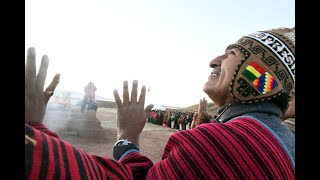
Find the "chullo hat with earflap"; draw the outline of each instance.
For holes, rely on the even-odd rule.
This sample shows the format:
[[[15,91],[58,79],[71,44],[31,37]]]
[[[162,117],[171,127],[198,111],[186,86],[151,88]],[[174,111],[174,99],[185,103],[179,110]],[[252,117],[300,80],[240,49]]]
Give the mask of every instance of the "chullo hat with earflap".
[[[294,89],[295,83],[295,28],[280,28],[264,31],[259,31],[243,37],[234,44],[231,45],[227,48],[239,48],[243,53],[245,57],[238,66],[235,72],[232,80],[230,84],[230,93],[234,96],[235,100],[244,103],[251,103],[269,100],[278,96],[284,93],[288,93]]]

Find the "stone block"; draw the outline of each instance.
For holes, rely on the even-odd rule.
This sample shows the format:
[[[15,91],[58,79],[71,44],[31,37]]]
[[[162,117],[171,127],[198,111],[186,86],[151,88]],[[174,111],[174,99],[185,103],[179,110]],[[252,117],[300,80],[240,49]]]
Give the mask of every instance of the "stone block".
[[[77,135],[80,137],[89,137],[102,138],[106,136],[107,135],[106,130],[102,129],[86,129],[80,128],[82,129],[77,129]]]

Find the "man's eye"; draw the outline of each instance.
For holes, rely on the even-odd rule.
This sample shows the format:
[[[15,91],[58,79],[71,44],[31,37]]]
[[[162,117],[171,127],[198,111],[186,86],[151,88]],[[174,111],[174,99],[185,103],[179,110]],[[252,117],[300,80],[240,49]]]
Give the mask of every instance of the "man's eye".
[[[235,55],[235,53],[232,49],[231,51],[230,49],[229,54]]]

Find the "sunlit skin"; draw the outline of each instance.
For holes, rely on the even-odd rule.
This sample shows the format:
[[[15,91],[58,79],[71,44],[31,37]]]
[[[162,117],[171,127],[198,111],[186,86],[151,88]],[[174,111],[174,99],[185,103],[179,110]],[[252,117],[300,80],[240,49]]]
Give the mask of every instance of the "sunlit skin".
[[[130,94],[128,86],[128,81],[123,81],[123,96],[122,101],[120,97],[117,89],[114,90],[114,96],[117,107],[117,125],[118,129],[117,134],[117,140],[126,139],[135,145],[139,147],[139,137],[146,123],[147,116],[153,107],[155,105],[150,104],[144,109],[146,90],[146,88],[143,84],[140,94],[138,98],[138,81],[134,79],[132,86],[132,90]]]
[[[232,102],[232,96],[229,91],[230,83],[231,81],[237,66],[244,58],[244,56],[242,52],[237,48],[231,48],[226,50],[226,53],[222,55],[217,57],[211,61],[210,60],[209,66],[214,69],[212,69],[211,74],[208,78],[208,80],[205,84],[203,88],[203,90],[215,104],[217,107],[221,107],[228,104],[228,103]]]

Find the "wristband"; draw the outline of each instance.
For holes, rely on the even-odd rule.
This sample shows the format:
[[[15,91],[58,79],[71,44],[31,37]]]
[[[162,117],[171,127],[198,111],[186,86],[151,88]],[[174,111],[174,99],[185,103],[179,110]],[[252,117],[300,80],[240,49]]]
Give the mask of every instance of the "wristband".
[[[126,139],[121,139],[123,140],[118,140],[113,147],[113,156],[115,160],[119,160],[123,154],[130,150],[134,149],[138,151],[139,151],[139,148]]]

